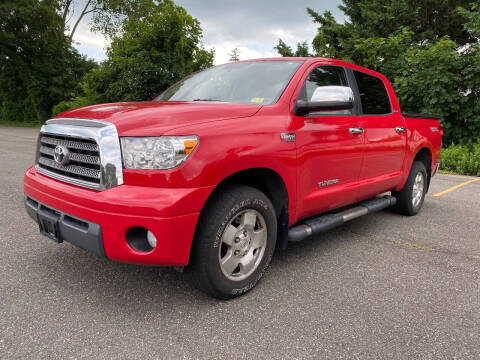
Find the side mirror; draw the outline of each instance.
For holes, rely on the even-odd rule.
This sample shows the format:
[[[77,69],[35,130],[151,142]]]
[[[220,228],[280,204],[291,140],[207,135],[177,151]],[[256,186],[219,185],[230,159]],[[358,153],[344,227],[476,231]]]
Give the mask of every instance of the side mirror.
[[[310,101],[301,100],[297,100],[294,107],[294,114],[298,116],[303,116],[315,111],[325,111],[348,110],[353,108],[354,104],[354,95],[352,90],[350,87],[340,86],[321,86],[316,89]]]

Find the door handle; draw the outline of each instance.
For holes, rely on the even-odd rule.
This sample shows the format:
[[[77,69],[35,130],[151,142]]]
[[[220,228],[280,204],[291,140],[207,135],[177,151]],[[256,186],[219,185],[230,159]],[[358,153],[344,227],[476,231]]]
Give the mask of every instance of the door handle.
[[[354,134],[360,134],[364,133],[364,129],[359,127],[354,127],[349,129],[349,133],[353,135]]]
[[[395,130],[397,133],[401,133],[405,132],[406,128],[405,130],[405,127],[404,127],[398,126],[400,127],[396,127]]]

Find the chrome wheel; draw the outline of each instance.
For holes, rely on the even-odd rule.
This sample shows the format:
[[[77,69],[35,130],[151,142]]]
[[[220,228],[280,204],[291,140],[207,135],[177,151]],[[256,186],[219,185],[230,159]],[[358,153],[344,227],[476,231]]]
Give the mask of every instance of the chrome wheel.
[[[416,174],[415,180],[413,185],[412,196],[412,204],[414,208],[417,208],[420,204],[423,196],[425,180],[423,174],[420,172]]]
[[[258,211],[252,209],[248,209],[239,213],[232,219],[223,232],[219,249],[219,260],[221,269],[224,275],[229,279],[235,281],[240,281],[246,279],[257,269],[263,258],[265,251],[267,240],[267,229],[265,219]]]

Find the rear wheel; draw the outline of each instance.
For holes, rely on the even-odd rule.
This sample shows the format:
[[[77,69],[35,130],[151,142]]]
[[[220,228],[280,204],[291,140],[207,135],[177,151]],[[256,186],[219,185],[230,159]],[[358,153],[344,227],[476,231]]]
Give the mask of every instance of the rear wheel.
[[[220,299],[226,299],[241,295],[253,288],[263,275],[269,264],[275,248],[277,223],[274,209],[269,199],[261,192],[254,188],[241,185],[228,187],[214,197],[202,214],[195,237],[189,266],[185,270],[185,274],[189,282],[198,289]]]
[[[427,187],[427,174],[425,166],[422,162],[414,161],[412,165],[410,173],[404,188],[398,192],[392,192],[392,195],[396,197],[397,202],[393,210],[402,214],[411,216],[415,215],[419,212],[423,205]]]

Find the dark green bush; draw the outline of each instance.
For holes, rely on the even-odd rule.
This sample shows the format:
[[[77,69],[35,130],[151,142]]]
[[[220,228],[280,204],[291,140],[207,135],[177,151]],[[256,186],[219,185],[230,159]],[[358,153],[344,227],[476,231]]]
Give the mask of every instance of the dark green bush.
[[[55,116],[59,114],[70,110],[87,106],[94,104],[95,104],[95,102],[86,97],[79,96],[69,101],[63,101],[54,106],[52,110],[52,115]]]
[[[0,109],[0,120],[7,122],[7,121],[12,122],[23,122],[23,110],[19,103],[8,101],[6,101],[1,104]]]
[[[441,159],[441,170],[449,171],[461,174],[467,175],[480,176],[480,141],[477,142],[470,145],[452,145],[442,150]]]

